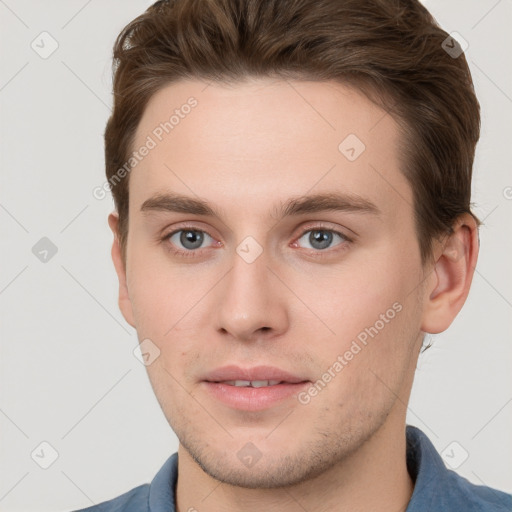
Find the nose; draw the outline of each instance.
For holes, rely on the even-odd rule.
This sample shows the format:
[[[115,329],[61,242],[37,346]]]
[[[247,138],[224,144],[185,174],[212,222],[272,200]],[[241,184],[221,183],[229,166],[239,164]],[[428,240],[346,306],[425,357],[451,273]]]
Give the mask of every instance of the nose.
[[[254,341],[258,339],[268,339],[280,335],[286,331],[289,323],[289,319],[286,301],[286,289],[269,266],[269,262],[264,251],[257,259],[249,263],[235,252],[231,270],[226,274],[217,290],[216,327],[221,333],[240,341]]]

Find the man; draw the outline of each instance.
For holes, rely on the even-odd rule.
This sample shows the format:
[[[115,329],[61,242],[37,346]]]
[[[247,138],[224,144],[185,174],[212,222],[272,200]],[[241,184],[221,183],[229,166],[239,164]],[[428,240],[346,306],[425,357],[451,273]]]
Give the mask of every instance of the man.
[[[157,2],[122,31],[115,45],[114,108],[105,133],[107,178],[117,207],[108,220],[115,237],[111,253],[119,279],[119,304],[126,321],[137,330],[152,386],[167,419],[179,440],[179,447],[152,481],[87,511],[370,511],[503,511],[512,509],[512,497],[494,489],[473,485],[446,468],[425,434],[405,424],[407,405],[424,334],[446,331],[466,300],[477,259],[479,222],[470,209],[471,176],[475,146],[479,137],[479,110],[466,61],[420,3],[412,0],[176,0]]]

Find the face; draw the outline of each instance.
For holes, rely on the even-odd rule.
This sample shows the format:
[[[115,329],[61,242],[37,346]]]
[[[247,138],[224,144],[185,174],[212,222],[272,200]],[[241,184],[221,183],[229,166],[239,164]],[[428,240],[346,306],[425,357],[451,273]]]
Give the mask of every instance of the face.
[[[138,128],[133,149],[150,148],[130,173],[129,227],[126,268],[126,296],[119,301],[125,318],[134,326],[149,352],[148,376],[164,413],[187,453],[210,475],[224,482],[247,487],[273,487],[300,482],[345,461],[387,424],[406,421],[400,402],[407,402],[421,338],[423,268],[414,223],[412,190],[400,171],[398,127],[393,119],[353,88],[332,82],[291,82],[260,79],[229,86],[185,81],[166,86],[151,99]]]

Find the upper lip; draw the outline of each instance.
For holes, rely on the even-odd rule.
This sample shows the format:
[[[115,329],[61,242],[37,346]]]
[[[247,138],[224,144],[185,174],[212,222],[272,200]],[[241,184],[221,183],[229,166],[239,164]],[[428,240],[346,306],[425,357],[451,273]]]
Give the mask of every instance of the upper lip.
[[[255,381],[278,380],[282,382],[292,383],[296,383],[308,381],[309,380],[276,367],[268,366],[257,366],[249,368],[244,368],[234,365],[230,365],[217,368],[207,373],[203,379],[204,381],[215,382],[232,381],[236,380]]]

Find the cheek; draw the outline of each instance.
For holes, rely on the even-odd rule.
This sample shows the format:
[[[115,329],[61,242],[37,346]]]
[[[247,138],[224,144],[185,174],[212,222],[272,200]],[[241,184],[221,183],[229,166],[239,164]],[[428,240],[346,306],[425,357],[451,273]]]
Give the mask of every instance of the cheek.
[[[407,383],[410,375],[414,370],[414,356],[420,321],[420,316],[413,301],[408,300],[390,309],[387,316],[388,323],[380,319],[374,321],[372,315],[366,323],[362,315],[358,318],[359,326],[351,325],[352,333],[338,336],[335,341],[324,347],[322,355],[322,373],[318,374],[314,385],[318,391],[316,405],[324,411],[321,415],[333,414],[336,422],[355,430],[362,429],[370,421],[380,421],[390,410],[397,399],[407,403]],[[344,326],[340,323],[340,331]],[[384,316],[388,310],[384,309]]]
[[[288,280],[297,296],[302,298],[315,314],[315,322],[325,335],[326,339],[337,340],[342,346],[354,339],[361,333],[362,340],[370,335],[367,330],[382,332],[390,330],[389,325],[396,324],[399,316],[403,316],[400,311],[409,299],[408,295],[411,291],[413,281],[409,273],[397,270],[396,266],[381,261],[371,265],[344,269],[324,275],[318,274],[306,281],[301,277],[289,275]],[[329,328],[331,336],[322,324]]]
[[[421,325],[421,310],[417,285],[420,278],[415,266],[397,265],[395,257],[389,257],[387,261],[383,259],[366,268],[336,276],[326,281],[323,290],[318,288],[303,289],[300,293],[305,294],[317,308],[318,315],[332,332],[322,336],[323,341],[315,347],[316,354],[320,357],[324,368],[330,368],[337,361],[336,369],[348,379],[363,380],[367,383],[375,381],[376,377],[371,372],[393,375],[402,374],[409,365],[411,351],[416,347]],[[360,389],[358,384],[354,389]]]
[[[150,250],[147,255],[142,256],[135,253],[132,257],[128,279],[128,288],[137,330],[140,336],[161,339],[171,336],[185,326],[189,316],[194,314],[194,307],[209,288],[206,284],[204,273],[192,272],[192,266],[185,268],[177,266],[172,267],[167,260],[162,261],[161,257],[151,259]]]
[[[159,355],[153,364],[146,367],[151,382],[158,399],[168,400],[173,396],[173,402],[179,403],[188,397],[182,386],[188,390],[191,386],[191,378],[187,369],[197,364],[204,342],[198,334],[207,332],[208,327],[207,322],[211,317],[205,309],[207,301],[203,300],[206,292],[213,286],[202,284],[209,282],[206,275],[193,274],[191,265],[185,272],[179,269],[170,269],[168,265],[151,265],[146,258],[138,264],[137,258],[132,258],[132,277],[129,288],[133,312],[139,340],[149,339],[158,349]]]

